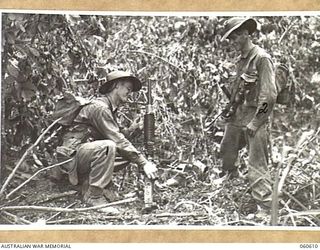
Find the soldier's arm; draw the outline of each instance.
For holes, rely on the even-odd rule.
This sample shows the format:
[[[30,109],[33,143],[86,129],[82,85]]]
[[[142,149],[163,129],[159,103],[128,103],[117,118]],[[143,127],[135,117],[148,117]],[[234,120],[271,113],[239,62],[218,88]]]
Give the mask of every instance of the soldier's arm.
[[[262,57],[257,63],[257,67],[259,78],[260,87],[258,85],[259,90],[258,101],[258,105],[255,116],[250,123],[249,126],[253,126],[254,128],[258,128],[265,123],[266,123],[275,103],[276,99],[277,93],[275,82],[275,78],[274,67],[272,62],[270,58],[266,57]]]
[[[145,165],[147,162],[146,158],[131,144],[120,131],[118,125],[114,119],[110,109],[107,109],[98,105],[90,105],[91,110],[90,111],[90,120],[93,126],[102,134],[105,139],[109,139],[115,142],[117,147],[117,151],[121,156],[129,161],[137,164],[141,166]]]

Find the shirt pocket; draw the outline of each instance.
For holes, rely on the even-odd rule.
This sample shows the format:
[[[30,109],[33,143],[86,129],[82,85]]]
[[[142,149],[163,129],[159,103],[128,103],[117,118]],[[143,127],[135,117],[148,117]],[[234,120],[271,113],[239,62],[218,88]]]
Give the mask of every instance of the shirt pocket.
[[[87,142],[88,142],[91,134],[91,129],[84,125],[80,125],[72,128],[66,133],[64,137],[63,146],[68,147],[72,149],[76,149],[78,148],[80,144]]]
[[[255,106],[257,105],[258,93],[258,75],[257,71],[246,71],[248,72],[244,73],[240,76],[243,82],[244,86],[244,104],[247,106]]]

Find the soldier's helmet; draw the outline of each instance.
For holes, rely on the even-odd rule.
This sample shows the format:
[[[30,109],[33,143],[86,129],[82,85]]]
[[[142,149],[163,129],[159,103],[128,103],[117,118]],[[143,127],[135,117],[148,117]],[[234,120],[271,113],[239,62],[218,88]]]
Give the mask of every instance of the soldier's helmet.
[[[224,34],[222,38],[221,37],[221,41],[223,41],[228,38],[231,33],[236,30],[242,28],[240,29],[244,29],[248,30],[249,34],[252,34],[257,28],[257,22],[252,18],[237,17],[233,17],[229,19],[224,23],[225,27]]]
[[[118,71],[113,71],[106,75],[106,81],[100,86],[99,91],[101,94],[105,94],[111,91],[113,88],[115,82],[120,79],[126,79],[132,82],[133,86],[132,92],[133,91],[138,91],[141,89],[142,85],[141,81],[136,77],[134,76],[129,72],[117,70]]]

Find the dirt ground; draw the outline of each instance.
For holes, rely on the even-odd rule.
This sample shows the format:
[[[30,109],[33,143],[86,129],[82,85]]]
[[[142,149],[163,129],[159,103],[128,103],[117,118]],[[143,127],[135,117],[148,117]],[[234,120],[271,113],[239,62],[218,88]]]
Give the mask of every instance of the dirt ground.
[[[151,212],[146,212],[145,207],[143,193],[144,182],[142,176],[133,165],[128,170],[122,170],[114,175],[113,181],[115,190],[120,195],[119,200],[132,199],[129,203],[113,206],[118,210],[116,214],[103,213],[98,210],[91,210],[83,212],[67,212],[59,213],[55,211],[17,210],[9,211],[0,216],[1,224],[37,224],[52,225],[82,224],[123,225],[249,225],[266,225],[271,217],[259,218],[255,205],[251,200],[244,176],[236,180],[211,179],[213,174],[210,170],[204,174],[200,174],[190,167],[185,173],[177,173],[160,168],[162,178],[154,182],[153,195],[155,206]],[[39,175],[12,196],[5,206],[44,206],[50,208],[86,208],[81,195],[81,186],[73,186],[69,184],[66,178],[58,182],[49,178],[48,173],[44,173]],[[12,183],[16,185],[22,181],[16,180]]]

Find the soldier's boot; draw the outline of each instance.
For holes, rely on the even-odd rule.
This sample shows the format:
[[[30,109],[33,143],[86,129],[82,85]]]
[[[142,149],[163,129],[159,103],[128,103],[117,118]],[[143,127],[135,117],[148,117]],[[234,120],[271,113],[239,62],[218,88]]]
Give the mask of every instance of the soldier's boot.
[[[120,197],[116,191],[116,187],[113,183],[112,180],[107,186],[107,187],[103,189],[103,194],[106,199],[110,202],[112,202],[116,201],[120,199]]]
[[[82,197],[84,197],[88,190],[89,186],[89,182],[88,178],[84,178],[86,179],[83,179],[81,187],[81,193]]]
[[[119,196],[116,192],[116,188],[112,181],[111,181],[105,189],[103,189],[103,195],[106,199],[107,201],[112,202],[119,200],[120,197]],[[83,197],[87,193],[89,186],[89,182],[87,177],[83,182],[81,188],[81,193]]]
[[[235,169],[227,170],[221,170],[223,171],[219,173],[219,178],[221,178],[225,176],[226,176],[231,180],[235,178],[238,178],[239,177],[239,173],[237,169],[238,168],[233,168]]]
[[[83,198],[86,203],[91,206],[100,206],[108,204],[108,202],[104,196],[104,193],[102,189],[100,188],[89,185],[88,189]],[[110,214],[117,214],[119,213],[118,209],[117,209],[113,207],[102,207],[104,208],[100,208],[99,211]]]
[[[103,194],[103,190],[100,188],[92,186],[89,186],[83,197],[85,202],[89,205],[93,206],[97,206],[104,205],[108,203]]]

